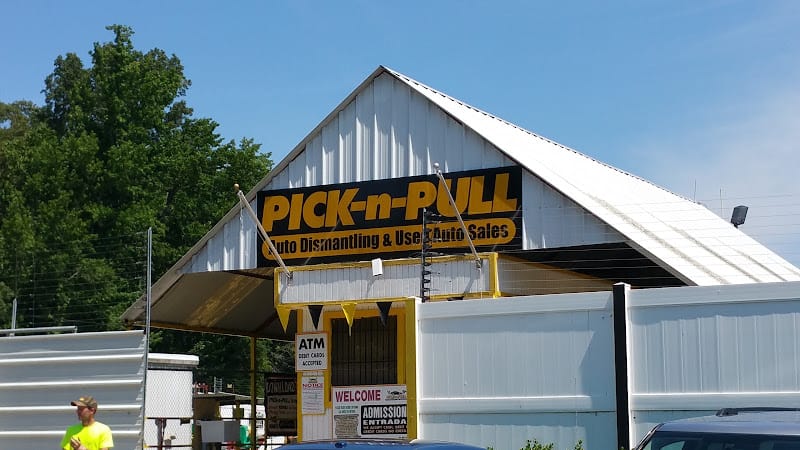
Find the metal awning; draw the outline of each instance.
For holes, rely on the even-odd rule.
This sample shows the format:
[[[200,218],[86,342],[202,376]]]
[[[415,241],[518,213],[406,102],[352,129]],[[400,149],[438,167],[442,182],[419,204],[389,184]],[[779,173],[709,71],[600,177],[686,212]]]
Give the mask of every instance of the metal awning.
[[[159,328],[271,339],[289,341],[293,340],[296,328],[294,314],[284,332],[274,305],[274,291],[273,268],[209,272],[181,274],[164,292],[152,296],[150,324],[152,328]],[[126,324],[144,326],[146,322],[146,297],[141,297],[121,317]]]

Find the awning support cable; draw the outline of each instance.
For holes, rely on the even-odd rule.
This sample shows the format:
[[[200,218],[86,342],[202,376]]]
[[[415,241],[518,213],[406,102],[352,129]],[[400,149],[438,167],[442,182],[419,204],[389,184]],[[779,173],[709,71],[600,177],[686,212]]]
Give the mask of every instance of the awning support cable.
[[[459,222],[465,237],[469,245],[470,249],[476,260],[476,267],[480,270],[482,265],[481,260],[477,253],[476,249],[470,236],[463,220],[459,212],[454,199],[439,167],[439,162],[435,162],[433,167],[440,181],[443,185],[447,194],[449,202]]]
[[[238,184],[233,184],[241,204],[248,212],[255,224],[262,238],[267,244],[271,252],[280,266],[286,273],[290,281],[293,277],[293,274],[288,269],[269,236],[264,229],[255,212],[251,207],[248,201],[243,193],[240,189]]]

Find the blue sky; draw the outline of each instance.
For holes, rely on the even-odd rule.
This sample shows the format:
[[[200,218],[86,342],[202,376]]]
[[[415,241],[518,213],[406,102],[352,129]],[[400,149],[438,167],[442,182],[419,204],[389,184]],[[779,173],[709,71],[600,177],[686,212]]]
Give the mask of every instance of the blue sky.
[[[379,65],[384,65],[483,110],[698,201],[727,219],[737,203],[751,207],[743,230],[795,264],[800,265],[800,7],[797,1],[678,0],[604,1],[458,1],[412,0],[393,2],[375,0],[303,1],[138,1],[134,2],[25,0],[5,3],[0,25],[0,102],[27,99],[42,104],[41,90],[57,56],[74,51],[88,64],[91,44],[112,39],[105,25],[124,24],[134,28],[134,46],[144,51],[157,47],[179,57],[192,84],[186,99],[196,116],[214,118],[224,139],[252,138],[278,162]]]

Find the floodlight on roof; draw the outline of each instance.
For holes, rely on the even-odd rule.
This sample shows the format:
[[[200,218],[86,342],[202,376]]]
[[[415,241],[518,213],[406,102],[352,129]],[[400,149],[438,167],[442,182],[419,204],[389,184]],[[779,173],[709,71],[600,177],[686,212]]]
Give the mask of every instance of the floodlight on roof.
[[[743,224],[747,215],[748,207],[743,205],[739,205],[734,208],[730,221],[734,226],[738,228],[738,226]]]

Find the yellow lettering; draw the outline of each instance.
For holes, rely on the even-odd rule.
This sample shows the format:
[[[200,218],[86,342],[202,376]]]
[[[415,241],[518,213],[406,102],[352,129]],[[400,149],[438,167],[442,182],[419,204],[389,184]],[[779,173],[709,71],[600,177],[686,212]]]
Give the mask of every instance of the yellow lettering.
[[[325,215],[316,214],[316,207],[319,205],[325,205],[326,201],[326,193],[322,191],[318,191],[309,195],[303,206],[303,217],[306,224],[312,228],[323,228]]]
[[[293,194],[291,202],[289,223],[288,230],[298,230],[300,227],[302,216],[303,194],[299,193],[297,194]]]
[[[510,174],[506,173],[501,173],[496,176],[492,208],[492,212],[500,212],[515,211],[517,208],[517,199],[512,199],[508,198],[508,191]]]
[[[267,232],[272,231],[274,222],[279,221],[285,218],[289,211],[289,202],[284,196],[272,196],[265,199],[263,208],[262,221],[262,225]]]
[[[361,194],[361,187],[324,191],[300,192],[264,197],[262,223],[266,231],[274,233],[277,228],[285,228],[288,232],[307,228],[315,231],[324,228],[334,229],[338,226],[351,227],[365,225],[368,229],[370,221],[390,219],[394,211],[405,209],[403,221],[419,221],[421,209],[434,208],[445,217],[455,217],[457,213],[473,215],[483,215],[513,212],[519,207],[520,198],[511,189],[511,173],[494,173],[494,180],[487,180],[485,175],[466,176],[436,181],[428,180],[407,183],[407,195],[394,198],[391,193]],[[453,196],[455,207],[449,203],[448,195]],[[489,186],[493,187],[492,192],[488,192]]]
[[[372,195],[368,196],[365,217],[366,220],[374,220],[377,218],[384,219],[388,219],[390,216],[392,204],[392,197],[388,194],[384,193],[379,195]]]
[[[483,201],[484,185],[484,176],[475,176],[472,180],[469,199],[469,214],[486,214],[492,212],[492,201]]]
[[[436,198],[436,187],[431,182],[425,181],[408,183],[408,189],[405,220],[416,220],[419,216],[419,211],[432,205]]]
[[[330,191],[328,195],[327,210],[325,224],[328,227],[335,227],[340,219],[342,225],[348,226],[354,224],[349,208],[351,203],[359,189],[357,188],[346,189],[341,199],[339,190]]]
[[[454,196],[454,199],[459,212],[460,213],[464,212],[468,204],[471,178],[467,177],[457,179],[456,192]],[[440,181],[438,186],[437,205],[437,209],[440,214],[447,217],[455,217],[456,215],[452,207],[451,206],[445,189],[450,189],[453,180],[445,180],[447,183],[446,188]]]

